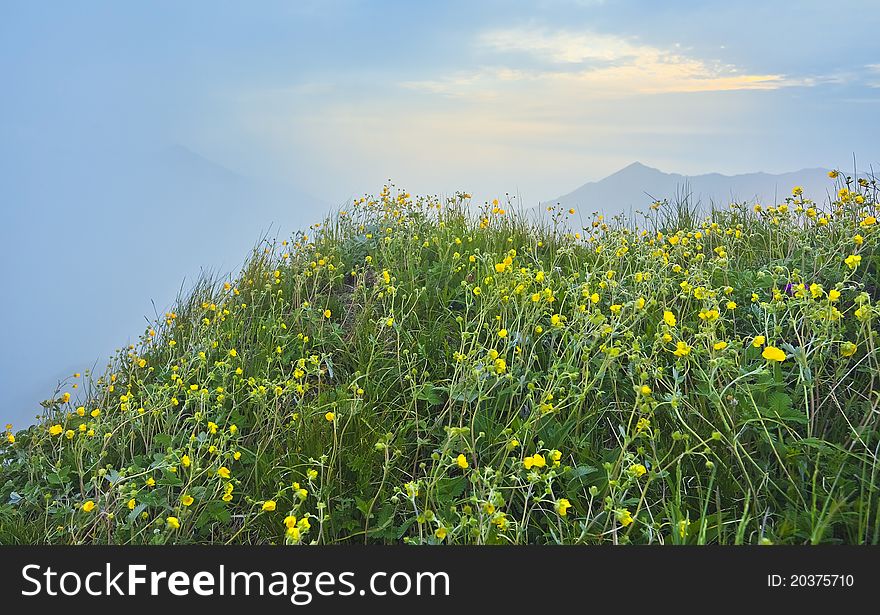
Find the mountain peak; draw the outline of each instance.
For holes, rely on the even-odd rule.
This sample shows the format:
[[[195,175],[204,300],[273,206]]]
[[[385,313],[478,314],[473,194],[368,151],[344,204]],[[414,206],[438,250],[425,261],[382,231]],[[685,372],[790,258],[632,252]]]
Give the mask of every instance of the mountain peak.
[[[605,179],[617,178],[621,176],[626,176],[650,173],[655,174],[662,174],[662,172],[655,168],[646,165],[638,161],[635,161],[606,177]]]

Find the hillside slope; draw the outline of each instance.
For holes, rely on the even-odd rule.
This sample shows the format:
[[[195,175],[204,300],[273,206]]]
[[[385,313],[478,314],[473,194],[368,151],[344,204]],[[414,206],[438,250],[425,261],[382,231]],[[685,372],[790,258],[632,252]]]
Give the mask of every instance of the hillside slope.
[[[697,222],[660,210],[641,232],[596,220],[575,235],[559,229],[569,212],[557,210],[545,225],[532,225],[495,203],[472,217],[464,194],[439,202],[387,188],[289,241],[262,243],[238,276],[203,281],[188,298],[119,353],[105,374],[84,374],[48,403],[42,423],[6,437],[0,449],[0,542],[113,543],[523,543],[878,543],[878,405],[876,184],[842,177],[827,181],[835,196],[832,202],[814,203],[798,193],[760,211],[736,206]]]

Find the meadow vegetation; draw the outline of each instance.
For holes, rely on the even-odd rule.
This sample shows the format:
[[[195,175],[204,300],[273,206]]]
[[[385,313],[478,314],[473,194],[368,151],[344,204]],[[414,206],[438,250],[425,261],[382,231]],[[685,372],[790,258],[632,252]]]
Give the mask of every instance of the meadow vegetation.
[[[601,544],[739,544],[880,543],[880,439],[876,182],[832,173],[829,199],[810,200],[799,188],[773,205],[736,204],[702,213],[684,203],[656,203],[639,220],[609,219],[556,208],[535,220],[496,201],[477,208],[463,192],[448,198],[414,197],[390,185],[287,241],[264,241],[234,278],[202,280],[133,344],[119,351],[103,373],[72,374],[46,402],[40,422],[17,432],[8,425],[0,447],[0,543],[220,543]]]

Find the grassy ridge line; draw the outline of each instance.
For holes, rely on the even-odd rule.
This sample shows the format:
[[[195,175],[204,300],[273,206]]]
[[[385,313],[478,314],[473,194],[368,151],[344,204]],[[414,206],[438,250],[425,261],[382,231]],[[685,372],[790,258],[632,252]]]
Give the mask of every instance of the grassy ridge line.
[[[508,212],[497,201],[471,216],[467,194],[441,201],[387,188],[290,240],[261,244],[235,280],[202,280],[189,296],[114,359],[105,375],[84,375],[80,402],[61,390],[48,402],[42,423],[7,436],[0,453],[0,542],[72,543],[317,543],[354,542],[473,543],[880,543],[876,328],[876,184],[839,176],[836,201],[819,205],[796,190],[783,204],[755,209],[736,204],[701,221],[685,208],[656,204],[642,229],[598,217],[577,233],[568,230],[573,212],[553,211],[543,224]]]

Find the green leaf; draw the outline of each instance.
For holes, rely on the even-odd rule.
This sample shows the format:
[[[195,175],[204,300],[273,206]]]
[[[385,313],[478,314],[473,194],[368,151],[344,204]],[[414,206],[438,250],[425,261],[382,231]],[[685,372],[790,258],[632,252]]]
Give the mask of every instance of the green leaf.
[[[464,491],[467,483],[465,476],[460,476],[456,477],[445,477],[438,480],[436,484],[437,494],[437,501],[446,502],[452,499],[460,497]]]
[[[132,523],[147,507],[147,503],[142,503],[135,506],[130,512],[127,516],[127,522]]]
[[[440,405],[444,403],[444,400],[442,396],[443,390],[435,386],[431,383],[425,383],[416,389],[415,394],[416,399],[427,401],[430,405]]]
[[[566,473],[566,476],[571,479],[579,479],[583,477],[593,473],[597,471],[597,468],[587,465],[580,465],[574,468],[573,468]]]

